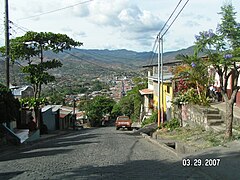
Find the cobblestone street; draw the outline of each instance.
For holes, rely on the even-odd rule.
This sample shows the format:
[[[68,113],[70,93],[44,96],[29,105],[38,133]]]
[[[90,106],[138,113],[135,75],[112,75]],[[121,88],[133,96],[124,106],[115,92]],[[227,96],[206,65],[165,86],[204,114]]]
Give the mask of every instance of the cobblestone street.
[[[46,140],[10,154],[0,157],[0,179],[58,179],[215,179],[215,177],[206,175],[203,169],[192,167],[182,167],[182,160],[165,150],[148,141],[141,136],[135,136],[129,131],[117,131],[112,127],[105,127],[101,128],[86,129],[69,133],[70,134],[59,136],[56,138]]]

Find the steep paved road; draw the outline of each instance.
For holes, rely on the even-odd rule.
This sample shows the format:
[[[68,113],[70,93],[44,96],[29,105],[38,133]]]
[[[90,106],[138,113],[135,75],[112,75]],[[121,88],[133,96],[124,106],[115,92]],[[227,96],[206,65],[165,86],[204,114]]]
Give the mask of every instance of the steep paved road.
[[[83,129],[85,130],[76,131],[66,135],[44,141],[6,156],[0,156],[0,179],[63,179],[119,179],[213,179],[206,175],[200,168],[182,167],[182,160],[176,157],[165,150],[160,148],[156,145],[149,142],[141,136],[132,135],[132,132],[126,131],[116,131],[114,127],[102,127],[104,128]]]

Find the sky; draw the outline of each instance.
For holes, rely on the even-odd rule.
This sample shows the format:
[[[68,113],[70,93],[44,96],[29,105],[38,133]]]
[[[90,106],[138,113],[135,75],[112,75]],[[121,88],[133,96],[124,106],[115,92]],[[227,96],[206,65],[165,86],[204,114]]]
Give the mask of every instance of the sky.
[[[179,0],[50,0],[9,0],[9,14],[11,39],[23,35],[28,31],[44,32],[63,33],[74,39],[83,43],[82,49],[126,49],[140,52],[147,51],[152,51],[155,40],[157,35],[179,2]],[[173,51],[186,48],[193,45],[195,40],[195,35],[202,31],[211,29],[215,30],[220,20],[221,16],[218,14],[225,3],[232,3],[237,13],[237,20],[240,21],[240,0],[190,0],[164,37],[164,52]],[[0,0],[0,45],[4,45],[4,0]],[[183,6],[187,0],[182,0],[180,5],[173,17],[168,24],[168,26]]]

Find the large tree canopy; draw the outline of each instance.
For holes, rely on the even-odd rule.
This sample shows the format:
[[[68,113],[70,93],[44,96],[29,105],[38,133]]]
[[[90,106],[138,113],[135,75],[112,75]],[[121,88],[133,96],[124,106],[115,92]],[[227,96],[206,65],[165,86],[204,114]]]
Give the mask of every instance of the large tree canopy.
[[[129,116],[133,121],[135,121],[139,120],[140,114],[141,105],[143,101],[142,97],[139,92],[139,90],[146,88],[147,88],[147,80],[145,77],[144,79],[142,78],[136,77],[138,78],[133,78],[134,88],[131,90],[127,92],[126,96],[122,97],[118,103],[116,103],[114,107],[112,112],[114,116],[125,115]]]
[[[86,103],[85,110],[87,114],[88,118],[89,119],[93,122],[95,122],[95,124],[99,123],[104,116],[104,115],[109,114],[111,114],[112,109],[115,103],[116,102],[112,99],[108,97],[104,96],[97,96],[93,98],[93,99]]]
[[[50,32],[42,32],[38,33],[38,32],[29,31],[24,35],[10,40],[10,57],[11,61],[22,60],[28,60],[28,65],[22,68],[22,72],[27,74],[26,79],[33,85],[34,89],[34,98],[29,100],[23,104],[33,104],[35,112],[35,118],[39,120],[38,114],[39,108],[39,102],[41,102],[41,88],[42,84],[47,84],[55,80],[55,77],[48,72],[49,69],[57,68],[62,66],[62,63],[58,60],[54,59],[45,61],[43,61],[44,57],[44,51],[51,51],[55,53],[63,52],[65,50],[69,50],[73,47],[80,46],[83,44],[81,42],[75,41],[71,38],[64,34],[57,34]],[[5,47],[1,47],[0,52],[5,56]],[[36,61],[40,58],[40,62]]]
[[[221,23],[217,25],[217,28],[215,32],[211,29],[207,31],[202,32],[198,35],[196,35],[196,48],[197,52],[207,50],[208,60],[209,61],[201,63],[206,63],[213,66],[219,76],[220,82],[220,90],[226,104],[226,121],[227,123],[225,137],[229,139],[232,135],[233,110],[233,106],[237,93],[240,88],[238,84],[239,72],[240,68],[239,64],[240,60],[240,24],[236,20],[236,14],[232,5],[228,4],[229,5],[224,5],[221,9]],[[228,97],[227,90],[228,92],[228,85],[230,77],[232,80],[232,88],[231,97]]]
[[[54,68],[61,67],[62,63],[58,60],[50,60],[43,62],[44,51],[51,51],[55,53],[62,52],[65,50],[69,50],[73,47],[82,45],[82,43],[75,41],[71,38],[64,34],[57,34],[50,32],[42,32],[38,33],[38,32],[29,31],[24,35],[10,40],[10,58],[12,61],[21,60],[28,60],[28,66],[23,67],[22,70],[24,73],[28,74],[27,80],[33,85],[35,94],[35,98],[39,98],[41,95],[41,85],[46,84],[55,80],[54,76],[50,75],[47,71]],[[4,56],[5,47],[1,47],[0,50]],[[36,62],[36,58],[40,58],[40,63]]]
[[[13,61],[21,59],[22,60],[30,60],[31,57],[40,56],[38,57],[42,58],[42,53],[43,51],[47,51],[49,50],[55,52],[53,53],[63,52],[63,50],[69,50],[73,47],[79,46],[83,45],[83,43],[75,41],[71,38],[64,34],[60,34],[60,33],[56,34],[51,32],[42,32],[38,33],[38,32],[29,31],[24,35],[20,37],[16,37],[15,39],[11,39],[10,42],[10,59]],[[5,47],[1,47],[0,50],[3,55],[5,54]]]

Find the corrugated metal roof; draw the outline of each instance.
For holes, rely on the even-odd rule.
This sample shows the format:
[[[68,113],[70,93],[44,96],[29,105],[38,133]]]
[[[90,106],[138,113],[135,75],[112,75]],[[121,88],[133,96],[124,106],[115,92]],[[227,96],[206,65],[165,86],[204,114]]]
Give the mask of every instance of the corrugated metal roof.
[[[50,105],[46,105],[48,106],[43,106],[45,107],[41,108],[41,112],[45,112],[52,108],[52,106]]]
[[[58,110],[63,106],[61,105],[52,105],[52,112],[56,112]]]
[[[172,79],[174,76],[175,75],[168,73],[170,74],[163,74],[163,82],[166,82],[172,80]],[[149,77],[151,79],[155,81],[158,81],[158,78],[157,73],[156,75]],[[161,77],[161,75],[159,76]],[[161,78],[160,79],[161,82]]]
[[[23,91],[24,91],[28,88],[32,88],[32,86],[28,85],[24,86],[15,88],[12,88],[12,94],[15,96],[21,96]]]

